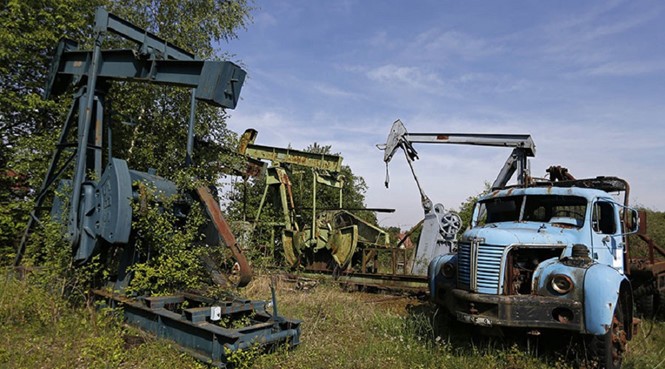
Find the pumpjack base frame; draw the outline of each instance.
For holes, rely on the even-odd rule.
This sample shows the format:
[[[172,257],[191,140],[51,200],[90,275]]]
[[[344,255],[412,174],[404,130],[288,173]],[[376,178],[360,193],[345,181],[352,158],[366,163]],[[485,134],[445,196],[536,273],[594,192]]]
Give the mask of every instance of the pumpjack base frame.
[[[381,290],[414,294],[418,295],[428,293],[427,276],[399,274],[367,273],[344,273],[336,274],[330,271],[306,269],[305,271],[286,274],[291,278],[296,279],[300,276],[310,279],[317,280],[329,280],[348,287],[367,287]]]
[[[174,342],[184,351],[198,359],[215,367],[226,368],[228,353],[260,346],[266,350],[285,343],[290,349],[300,344],[300,327],[301,321],[267,314],[265,301],[240,300],[218,301],[201,296],[187,293],[166,296],[131,298],[104,290],[93,290],[96,299],[105,301],[108,307],[122,307],[125,322],[142,330]],[[211,319],[212,307],[216,310],[218,321],[230,327],[234,327],[233,322],[251,323],[238,328],[226,328]]]

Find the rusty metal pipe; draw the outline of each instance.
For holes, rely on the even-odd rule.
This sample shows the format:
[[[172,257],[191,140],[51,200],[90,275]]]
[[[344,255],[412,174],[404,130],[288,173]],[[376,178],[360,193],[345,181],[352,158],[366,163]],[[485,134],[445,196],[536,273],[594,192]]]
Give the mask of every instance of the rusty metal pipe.
[[[251,281],[252,275],[252,271],[246,258],[239,247],[228,223],[222,214],[221,210],[218,203],[206,186],[197,187],[197,193],[202,201],[207,212],[213,222],[214,226],[222,240],[231,251],[239,267],[239,279],[237,287],[244,287]]]

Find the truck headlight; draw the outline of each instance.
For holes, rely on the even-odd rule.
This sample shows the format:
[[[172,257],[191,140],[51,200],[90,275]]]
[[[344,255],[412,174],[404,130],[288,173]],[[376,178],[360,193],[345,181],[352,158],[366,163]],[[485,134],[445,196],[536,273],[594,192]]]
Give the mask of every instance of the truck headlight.
[[[561,274],[557,274],[551,277],[551,286],[554,291],[560,294],[566,294],[572,290],[574,286],[572,279],[566,275]]]
[[[451,262],[445,262],[441,267],[440,271],[442,275],[446,278],[452,278],[455,276],[456,272],[456,268],[455,263]]]

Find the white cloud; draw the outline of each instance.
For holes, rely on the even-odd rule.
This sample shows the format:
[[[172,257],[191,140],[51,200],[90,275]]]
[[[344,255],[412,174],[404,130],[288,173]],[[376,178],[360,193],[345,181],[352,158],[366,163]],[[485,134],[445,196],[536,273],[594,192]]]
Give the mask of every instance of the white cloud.
[[[437,29],[431,29],[416,36],[413,43],[409,48],[409,53],[418,58],[428,57],[437,60],[445,60],[454,57],[459,57],[465,60],[476,60],[502,51],[503,47],[495,41],[475,37],[459,31],[447,31],[443,32]]]
[[[635,76],[663,72],[665,71],[665,61],[653,60],[646,61],[619,61],[603,63],[597,66],[580,71],[580,74],[596,76]]]
[[[388,64],[369,70],[366,74],[368,78],[374,81],[399,87],[400,86],[431,93],[435,93],[440,94],[444,87],[444,81],[435,73],[431,72],[427,72],[417,67],[396,66],[392,64]]]
[[[339,98],[361,98],[362,96],[361,94],[355,93],[348,90],[343,89],[333,85],[321,82],[317,82],[313,84],[313,89],[319,92],[330,97]]]
[[[623,59],[624,54],[619,44],[612,42],[612,40],[633,30],[658,17],[662,10],[658,7],[651,7],[635,10],[620,6],[621,2],[615,1],[601,4],[577,15],[566,14],[564,19],[556,20],[543,26],[541,30],[532,33],[541,37],[541,42],[544,46],[537,48],[549,58],[579,65],[595,65]],[[621,13],[619,17],[616,13]]]
[[[368,37],[370,38],[366,41],[369,46],[373,48],[379,48],[384,50],[387,49],[394,49],[396,42],[393,38],[389,36],[385,30],[381,30]]]
[[[260,28],[268,28],[276,26],[278,23],[277,19],[272,15],[268,12],[262,11],[257,14],[257,15],[253,17],[253,26],[256,26]]]

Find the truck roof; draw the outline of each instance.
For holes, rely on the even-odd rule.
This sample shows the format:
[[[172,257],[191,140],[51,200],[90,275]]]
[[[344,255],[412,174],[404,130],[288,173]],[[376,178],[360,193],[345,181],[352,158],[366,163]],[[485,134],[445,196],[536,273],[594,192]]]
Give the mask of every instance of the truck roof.
[[[611,177],[599,176],[599,177],[583,179],[577,179],[557,181],[536,181],[530,186],[535,187],[575,187],[601,190],[607,192],[617,192],[626,191],[629,189],[629,185],[627,181],[618,177]]]
[[[582,197],[591,200],[595,198],[606,198],[611,199],[612,197],[605,191],[593,188],[587,188],[572,186],[568,187],[552,186],[533,186],[531,187],[514,187],[496,190],[484,195],[480,196],[479,200],[485,200],[498,197],[533,195],[551,195],[574,196]]]

